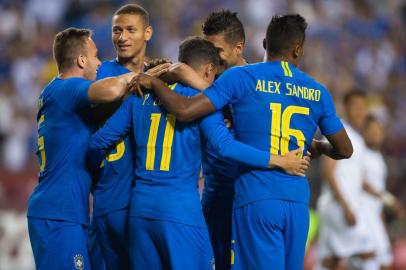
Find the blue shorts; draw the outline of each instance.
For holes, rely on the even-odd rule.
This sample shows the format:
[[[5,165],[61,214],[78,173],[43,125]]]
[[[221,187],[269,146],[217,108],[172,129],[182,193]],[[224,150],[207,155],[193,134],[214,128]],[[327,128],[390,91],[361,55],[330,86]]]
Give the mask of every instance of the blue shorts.
[[[229,270],[231,267],[230,263],[231,261],[231,247],[232,225],[232,197],[231,200],[227,201],[217,204],[203,205],[203,211],[208,228],[210,239],[213,249],[215,261],[215,270]]]
[[[128,237],[128,208],[124,208],[110,213],[100,217],[95,217],[93,220],[97,235],[100,241],[101,249],[106,266],[107,269],[116,269],[125,270],[130,269],[130,264],[128,246],[129,246]]]
[[[89,242],[88,245],[90,260],[92,269],[99,270],[104,270],[106,269],[102,253],[100,240],[95,228],[94,221],[92,221],[88,231]]]
[[[302,270],[309,222],[309,212],[308,205],[303,203],[279,200],[264,200],[255,202],[233,210],[233,214],[232,269],[235,270],[244,269],[261,270],[265,269],[280,270]]]
[[[213,256],[207,229],[187,225],[180,223],[159,220],[147,219],[136,217],[130,217],[130,247],[131,269],[135,270],[144,269],[149,269],[158,270],[162,269],[181,270],[189,269],[198,270],[212,270]]]
[[[36,267],[37,270],[56,270],[89,270],[91,269],[87,246],[88,240],[87,227],[83,225],[74,222],[35,218],[28,218],[28,229]]]

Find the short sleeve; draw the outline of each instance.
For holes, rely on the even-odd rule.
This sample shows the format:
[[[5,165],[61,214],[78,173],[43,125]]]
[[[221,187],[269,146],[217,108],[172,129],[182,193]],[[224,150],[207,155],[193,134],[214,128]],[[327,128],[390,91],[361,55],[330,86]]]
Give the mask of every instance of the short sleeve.
[[[337,116],[335,106],[333,102],[332,96],[330,94],[326,89],[323,94],[324,94],[322,101],[322,114],[318,124],[322,134],[326,136],[335,134],[336,133],[343,129],[343,125],[339,117]]]
[[[211,102],[215,107],[218,111],[228,104],[232,104],[236,102],[243,96],[245,89],[243,82],[243,72],[242,67],[235,67],[228,70],[217,79],[212,86],[203,91],[203,94],[207,96]]]
[[[88,90],[90,86],[94,81],[83,79],[85,78],[71,78],[65,80],[63,85],[59,90],[56,97],[58,102],[62,105],[63,108],[69,111],[75,111],[90,106],[90,101],[88,97]]]

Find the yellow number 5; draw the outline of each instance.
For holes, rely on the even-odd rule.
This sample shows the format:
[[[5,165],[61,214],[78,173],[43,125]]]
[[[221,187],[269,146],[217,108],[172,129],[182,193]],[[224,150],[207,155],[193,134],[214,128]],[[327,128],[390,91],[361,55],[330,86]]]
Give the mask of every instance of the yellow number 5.
[[[297,106],[288,106],[282,113],[281,104],[279,103],[271,103],[270,108],[272,111],[271,138],[271,147],[270,149],[271,153],[276,155],[279,154],[279,149],[282,156],[289,152],[289,145],[290,137],[292,136],[296,138],[297,144],[299,147],[304,148],[305,140],[305,136],[301,130],[295,129],[290,128],[290,122],[293,115],[296,114],[309,115],[310,111],[309,108]]]
[[[116,146],[116,153],[111,153],[106,157],[107,161],[111,162],[116,161],[120,159],[121,159],[124,154],[125,150],[125,145],[124,140],[122,140],[118,142]]]
[[[40,153],[40,160],[39,164],[40,168],[40,172],[43,172],[45,168],[46,162],[45,147],[44,138],[43,136],[39,136],[38,139],[38,150]],[[41,115],[41,116],[38,122],[38,129],[39,129],[41,124],[43,123],[45,119],[44,115]]]

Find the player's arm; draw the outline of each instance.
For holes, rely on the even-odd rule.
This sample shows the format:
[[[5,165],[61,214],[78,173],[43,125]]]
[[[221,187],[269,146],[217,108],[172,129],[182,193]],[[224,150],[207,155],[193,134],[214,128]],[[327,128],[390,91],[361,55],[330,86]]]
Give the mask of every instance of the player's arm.
[[[140,86],[151,90],[158,96],[164,107],[180,121],[187,122],[193,121],[222,108],[226,105],[241,98],[244,94],[245,88],[241,86],[242,80],[240,76],[241,70],[235,68],[225,72],[213,85],[201,93],[192,97],[187,97],[174,93],[165,83],[158,79],[142,74],[138,74],[138,82]]]
[[[334,172],[336,168],[336,165],[337,161],[327,157],[323,159],[322,169],[323,177],[330,187],[330,188],[335,199],[343,209],[344,217],[347,224],[347,225],[351,226],[355,225],[356,221],[356,218],[349,205],[342,194],[338,186],[337,181],[334,175]]]
[[[124,102],[119,108],[106,122],[103,127],[93,134],[90,139],[88,144],[87,155],[92,166],[93,167],[98,166],[104,158],[107,153],[107,150],[111,148],[115,143],[128,134],[131,128],[132,114],[132,106],[134,97],[128,97]]]
[[[115,77],[110,77],[100,80],[93,82],[90,86],[88,90],[88,97],[90,102],[94,104],[107,103],[112,102],[124,97],[125,94],[132,89],[134,85],[132,81],[135,77],[136,73],[132,72],[131,72]]]
[[[233,137],[227,128],[224,122],[224,119],[221,113],[217,112],[201,120],[201,128],[208,141],[214,148],[221,157],[250,167],[256,168],[267,169],[280,168],[284,170],[288,173],[294,175],[304,176],[310,163],[308,158],[301,159],[298,155],[304,149],[299,149],[289,152],[286,156],[271,155],[270,152],[259,150],[253,147],[237,141]]]
[[[147,89],[151,89],[160,100],[165,108],[172,114],[176,117],[176,119],[182,122],[190,122],[216,111],[215,107],[205,95],[199,94],[189,98],[178,94],[172,91],[162,80],[149,76],[145,74],[139,74],[138,79],[139,85]],[[138,93],[143,93],[139,89]]]
[[[132,92],[127,92],[124,97],[112,102],[105,104],[98,104],[92,108],[94,121],[99,124],[103,123],[117,110],[121,103],[123,98],[124,99]],[[158,77],[167,71],[171,63],[162,62],[167,60],[165,59],[161,60],[159,59],[154,61],[154,66],[149,66],[146,73],[151,76]],[[111,76],[112,75],[102,69],[98,71],[97,79],[101,80]]]
[[[364,180],[363,183],[363,190],[374,197],[382,201],[382,202],[385,206],[397,211],[399,207],[401,204],[399,200],[391,193],[385,190],[386,191],[381,192],[377,191],[373,186],[368,183],[368,181]]]
[[[321,106],[322,104],[322,114],[318,122],[318,125],[320,129],[322,134],[327,137],[328,142],[318,141],[313,140],[311,147],[311,151],[312,155],[316,156],[322,154],[326,155],[333,159],[343,159],[350,158],[353,152],[352,144],[341,121],[336,113],[335,106],[332,98],[329,92],[326,90],[322,92]]]
[[[191,67],[184,63],[175,63],[170,66],[167,72],[161,75],[160,77],[163,81],[172,83],[173,82],[179,82],[183,84],[202,91],[211,85],[203,79],[194,71]]]
[[[326,136],[328,142],[325,141],[313,140],[311,145],[310,152],[312,153],[312,157],[317,157],[321,155],[325,155],[331,158],[336,160],[350,158],[353,152],[352,144],[344,128],[336,133]]]

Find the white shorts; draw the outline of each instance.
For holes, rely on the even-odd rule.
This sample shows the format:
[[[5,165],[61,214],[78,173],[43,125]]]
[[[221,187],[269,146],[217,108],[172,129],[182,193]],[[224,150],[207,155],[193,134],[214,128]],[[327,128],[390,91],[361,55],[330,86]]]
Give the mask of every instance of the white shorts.
[[[336,201],[330,200],[329,201],[319,202],[318,210],[320,218],[320,227],[318,248],[319,250],[318,255],[320,260],[324,258],[333,256],[341,258],[349,257],[358,254],[373,252],[374,250],[374,241],[368,227],[369,225],[368,216],[358,209],[354,209],[353,212],[356,218],[356,224],[353,226],[348,226],[345,220],[342,208]]]
[[[369,220],[370,220],[368,228],[371,235],[374,241],[374,245],[375,247],[374,251],[376,255],[376,260],[382,265],[391,265],[393,261],[393,256],[389,238],[386,230],[385,226],[381,217],[381,213],[371,209],[367,209],[367,213],[369,216]]]

